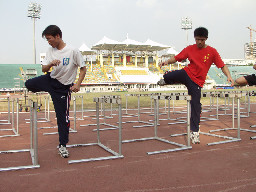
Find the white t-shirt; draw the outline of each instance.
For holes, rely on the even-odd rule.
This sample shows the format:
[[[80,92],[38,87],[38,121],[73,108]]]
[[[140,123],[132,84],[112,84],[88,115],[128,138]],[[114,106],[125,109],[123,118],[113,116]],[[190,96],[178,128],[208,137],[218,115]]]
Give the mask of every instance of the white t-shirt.
[[[75,81],[77,73],[77,69],[83,67],[85,67],[85,63],[83,58],[79,50],[78,49],[66,44],[66,45],[63,49],[59,50],[55,48],[50,47],[47,52],[44,60],[41,65],[47,65],[54,60],[60,60],[60,64],[58,66],[54,66],[52,71],[50,75],[52,79],[53,78],[56,79],[63,84],[66,85],[72,84]]]

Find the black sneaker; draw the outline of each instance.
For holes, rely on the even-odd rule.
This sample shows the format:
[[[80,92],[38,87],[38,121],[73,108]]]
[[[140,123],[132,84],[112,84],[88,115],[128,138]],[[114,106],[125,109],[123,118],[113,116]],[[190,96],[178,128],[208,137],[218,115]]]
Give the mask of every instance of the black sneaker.
[[[64,145],[60,145],[59,150],[58,148],[58,153],[59,153],[61,157],[66,158],[70,157],[69,156],[69,153],[67,149]]]
[[[157,82],[157,86],[158,85],[162,86],[167,85],[164,80],[165,79],[161,79]]]

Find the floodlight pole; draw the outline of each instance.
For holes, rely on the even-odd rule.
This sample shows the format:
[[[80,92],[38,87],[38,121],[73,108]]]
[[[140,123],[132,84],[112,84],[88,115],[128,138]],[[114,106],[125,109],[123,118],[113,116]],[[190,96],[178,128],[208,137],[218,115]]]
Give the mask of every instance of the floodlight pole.
[[[187,17],[185,17],[181,19],[181,29],[183,29],[187,32],[186,33],[187,42],[186,42],[188,46],[188,30],[191,29],[192,29],[192,22],[191,18]]]
[[[28,17],[32,17],[30,18],[33,19],[33,46],[34,60],[34,64],[36,64],[36,53],[35,38],[35,21],[36,19],[40,19],[41,5],[36,3],[30,3],[30,5],[28,7]]]

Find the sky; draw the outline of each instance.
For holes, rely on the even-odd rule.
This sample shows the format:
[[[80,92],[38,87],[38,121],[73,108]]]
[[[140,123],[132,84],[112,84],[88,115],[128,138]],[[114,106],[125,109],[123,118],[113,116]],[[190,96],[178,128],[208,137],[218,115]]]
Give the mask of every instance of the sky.
[[[35,1],[27,0],[0,0],[0,24],[1,28],[0,33],[1,38],[0,55],[0,64],[33,64],[33,20],[27,16],[28,5],[32,2],[39,3],[42,7],[40,19],[36,20],[36,35],[35,33],[37,63],[40,63],[39,58],[40,53],[46,52],[49,46],[46,40],[41,37],[42,31],[49,25],[57,25],[61,28],[64,41],[78,48],[84,43],[90,48],[105,36],[113,40],[122,41],[126,39],[127,33],[129,38],[137,41],[144,42],[148,39],[174,47],[179,53],[187,44],[186,31],[181,28],[181,18],[188,17],[192,19],[192,30],[188,30],[188,44],[194,44],[193,32],[195,28],[202,26],[209,30],[209,37],[206,43],[211,46],[217,49],[223,59],[244,59],[244,44],[250,42],[250,31],[246,28],[251,25],[256,30],[256,1],[254,0],[71,0],[39,0]],[[256,34],[254,31],[253,36],[254,41]]]

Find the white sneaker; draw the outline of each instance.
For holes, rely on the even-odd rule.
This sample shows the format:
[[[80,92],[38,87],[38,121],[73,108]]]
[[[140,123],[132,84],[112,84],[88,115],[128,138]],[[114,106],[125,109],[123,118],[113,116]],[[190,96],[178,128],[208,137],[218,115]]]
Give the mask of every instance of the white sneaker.
[[[158,85],[162,86],[167,85],[164,80],[165,79],[161,79],[157,82],[157,86]]]
[[[192,144],[200,144],[199,132],[191,132],[190,135],[190,137]]]
[[[61,145],[60,146],[58,150],[58,154],[59,153],[61,157],[66,158],[70,157],[69,156],[69,153],[65,146]]]

